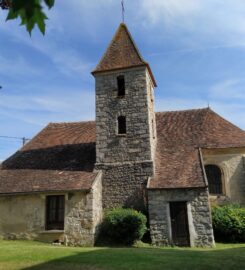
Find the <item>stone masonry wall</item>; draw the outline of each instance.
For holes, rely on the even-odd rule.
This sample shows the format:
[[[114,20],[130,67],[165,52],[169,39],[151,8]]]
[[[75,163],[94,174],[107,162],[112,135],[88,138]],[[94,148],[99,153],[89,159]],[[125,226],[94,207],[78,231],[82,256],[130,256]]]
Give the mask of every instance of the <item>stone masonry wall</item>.
[[[7,239],[33,239],[48,242],[52,242],[56,240],[63,242],[67,245],[73,245],[90,246],[94,245],[95,239],[97,232],[97,228],[102,218],[101,181],[101,175],[95,182],[90,193],[83,192],[65,193],[57,193],[53,195],[65,195],[65,224],[64,231],[45,231],[45,216],[46,194],[25,195],[5,196],[0,196],[0,238]]]
[[[94,244],[96,241],[96,239],[98,235],[100,226],[103,218],[103,214],[102,195],[102,173],[101,171],[98,177],[100,178],[94,183],[91,194],[92,196],[92,204],[93,222],[93,230],[92,232],[94,236]]]
[[[210,196],[210,200],[212,204],[221,204],[226,203],[230,201],[233,202],[237,202],[245,205],[245,151],[238,152],[238,149],[235,150],[231,149],[223,150],[223,151],[212,149],[214,150],[203,150],[203,157],[205,165],[210,164],[217,165],[221,169],[222,175],[223,195],[215,196]]]
[[[146,67],[140,67],[105,73],[96,75],[96,169],[103,171],[103,208],[111,208],[117,206],[122,206],[131,207],[145,211],[146,209],[146,199],[145,190],[148,178],[153,175],[154,168],[153,167],[154,147],[156,139],[154,105],[154,88]],[[126,127],[127,131],[125,135],[117,135],[118,130],[117,119],[119,115],[126,116]],[[117,97],[117,77],[123,75],[125,80],[125,97]]]
[[[152,156],[154,159],[155,154],[157,138],[156,125],[155,113],[154,106],[154,86],[153,86],[151,78],[148,72],[147,73],[146,79],[147,83],[147,88],[148,96],[147,94],[148,99],[147,104],[148,102],[148,114],[150,126],[150,140]]]
[[[210,210],[208,198],[208,191],[205,189],[180,189],[178,190],[148,190],[149,215],[150,223],[150,231],[153,244],[158,245],[171,245],[171,222],[170,217],[169,202],[178,201],[186,201],[187,203],[188,220],[189,224],[190,242],[191,246],[204,247],[209,247],[214,245],[214,240],[213,233]]]
[[[119,206],[131,207],[142,211],[146,211],[146,187],[149,176],[151,176],[153,171],[153,166],[152,162],[146,162],[132,163],[132,162],[120,164],[122,163],[107,165],[101,165],[97,167],[103,171],[103,177],[102,181],[103,185],[102,193],[103,199],[103,208],[111,208]]]
[[[67,201],[66,209],[65,228],[65,241],[67,245],[78,246],[93,246],[95,242],[97,233],[97,228],[102,218],[102,195],[101,174],[94,184],[91,191],[83,197],[79,194],[74,194],[71,199]]]
[[[93,219],[91,210],[92,210],[91,203],[92,205],[91,198],[91,193],[81,197],[81,194],[74,193],[71,194],[66,202],[65,219],[65,225],[64,232],[65,244],[73,246],[80,245],[89,245],[87,246],[93,245],[93,237],[90,235],[93,228]]]
[[[109,72],[102,74],[96,75],[96,151],[97,163],[110,163],[130,161],[141,161],[152,160],[151,135],[151,130],[152,120],[150,117],[149,110],[153,110],[153,105],[149,108],[149,102],[153,102],[149,98],[152,87],[147,79],[148,73],[146,67],[140,68],[132,68],[127,70],[123,70],[115,72]],[[117,118],[121,115],[126,116],[127,134],[125,135],[117,135]],[[125,82],[125,97],[117,97],[117,77],[124,74]]]

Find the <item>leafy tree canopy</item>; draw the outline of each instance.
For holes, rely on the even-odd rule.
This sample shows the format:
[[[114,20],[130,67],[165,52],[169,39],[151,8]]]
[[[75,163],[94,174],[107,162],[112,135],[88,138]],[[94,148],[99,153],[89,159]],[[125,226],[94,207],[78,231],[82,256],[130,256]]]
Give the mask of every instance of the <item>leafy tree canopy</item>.
[[[48,19],[46,15],[43,11],[43,9],[46,5],[49,9],[53,7],[55,0],[0,0],[0,7],[4,10],[8,10],[8,14],[6,20],[10,20],[19,18],[22,20],[21,21],[20,25],[24,25],[29,33],[30,35],[35,25],[37,25],[40,31],[44,34],[45,32],[45,20],[47,20]]]

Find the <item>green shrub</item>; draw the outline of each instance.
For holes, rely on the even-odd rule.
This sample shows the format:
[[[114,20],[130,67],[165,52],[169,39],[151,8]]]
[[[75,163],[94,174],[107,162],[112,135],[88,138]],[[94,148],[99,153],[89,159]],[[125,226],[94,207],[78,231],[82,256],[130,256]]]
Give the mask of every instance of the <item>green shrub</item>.
[[[212,212],[212,217],[214,232],[216,240],[218,240],[228,242],[244,242],[245,240],[245,209],[240,206],[236,204],[231,204],[229,205],[221,206],[217,206],[213,207]]]
[[[120,245],[131,245],[137,240],[141,239],[145,233],[147,229],[146,224],[147,220],[145,215],[135,210],[131,209],[116,208],[107,212],[105,216],[102,229],[103,237],[110,241],[112,243]]]

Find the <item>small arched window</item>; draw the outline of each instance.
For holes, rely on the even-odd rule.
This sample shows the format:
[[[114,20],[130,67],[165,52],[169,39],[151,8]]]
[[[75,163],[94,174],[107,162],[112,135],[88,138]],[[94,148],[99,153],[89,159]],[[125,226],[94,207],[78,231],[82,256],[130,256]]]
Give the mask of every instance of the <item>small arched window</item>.
[[[118,119],[118,133],[119,135],[126,134],[126,117],[124,116],[119,116]]]
[[[209,193],[212,194],[222,194],[222,176],[221,171],[219,167],[215,165],[206,165],[205,168],[207,178],[209,187]]]
[[[124,97],[125,95],[125,80],[123,75],[119,76],[117,78],[117,85],[118,93],[118,97]]]

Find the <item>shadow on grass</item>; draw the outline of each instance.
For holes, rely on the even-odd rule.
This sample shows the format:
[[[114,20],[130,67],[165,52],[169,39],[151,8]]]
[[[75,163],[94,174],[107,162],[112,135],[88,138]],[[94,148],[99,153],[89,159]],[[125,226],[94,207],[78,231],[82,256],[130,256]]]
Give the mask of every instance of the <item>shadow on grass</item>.
[[[245,247],[234,247],[236,248],[218,249],[189,249],[167,248],[103,248],[90,251],[78,251],[75,255],[63,257],[40,264],[22,269],[23,270],[41,270],[45,269],[52,270],[79,270],[112,270],[116,269],[123,270],[165,270],[169,269],[174,270],[179,269],[183,270],[187,269],[196,270],[203,269],[207,270],[218,269],[226,270],[237,269],[245,269]]]

